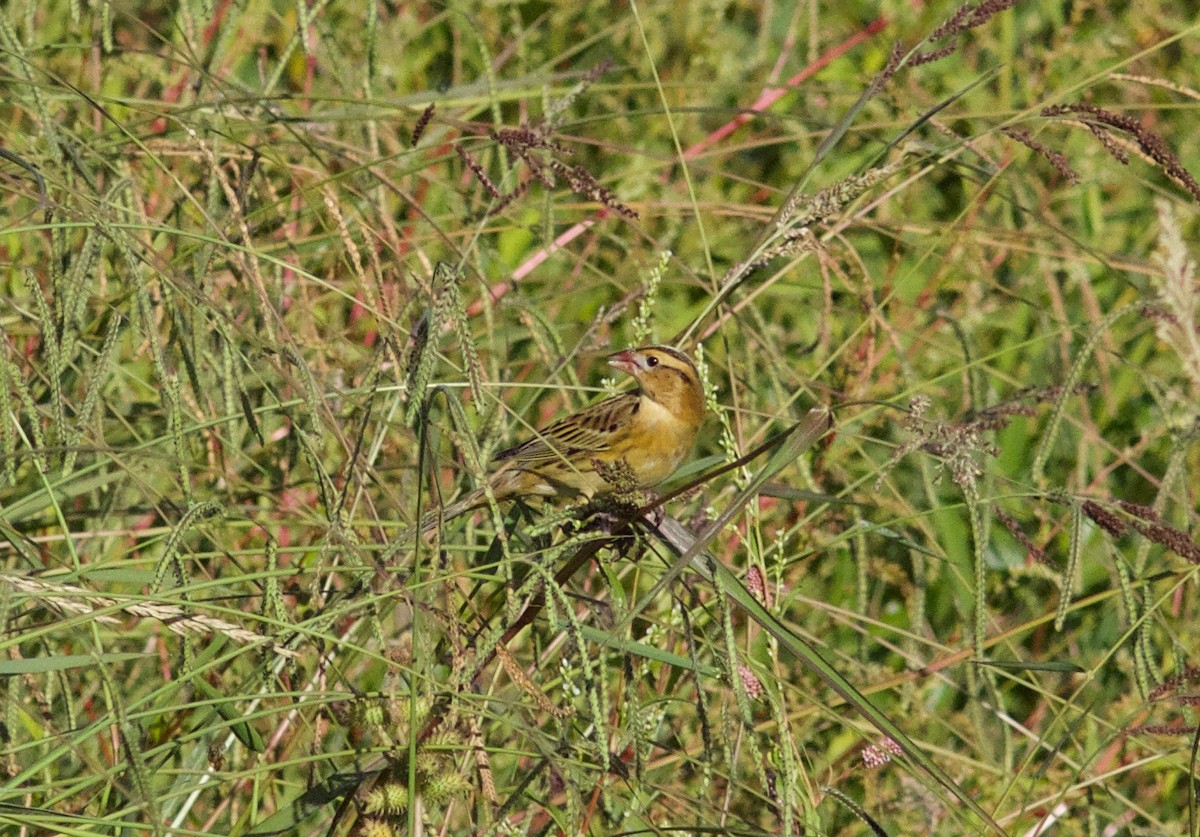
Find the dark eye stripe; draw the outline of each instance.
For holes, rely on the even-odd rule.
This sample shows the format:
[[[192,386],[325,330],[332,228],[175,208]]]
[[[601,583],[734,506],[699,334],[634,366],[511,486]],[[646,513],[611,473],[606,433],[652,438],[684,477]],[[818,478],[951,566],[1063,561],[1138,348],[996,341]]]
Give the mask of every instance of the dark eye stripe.
[[[656,349],[675,358],[689,366],[693,366],[691,359],[684,354],[670,347],[663,346],[661,347],[656,347]]]

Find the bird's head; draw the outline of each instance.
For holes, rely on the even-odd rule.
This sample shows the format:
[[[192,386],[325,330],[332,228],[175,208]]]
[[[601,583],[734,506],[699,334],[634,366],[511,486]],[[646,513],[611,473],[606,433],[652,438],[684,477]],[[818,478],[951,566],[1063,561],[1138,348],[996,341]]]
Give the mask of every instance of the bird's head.
[[[638,382],[643,395],[657,402],[682,419],[699,423],[705,411],[704,396],[699,376],[693,363],[686,355],[672,348],[660,346],[653,346],[628,350],[612,355],[609,359],[610,365],[633,376]]]

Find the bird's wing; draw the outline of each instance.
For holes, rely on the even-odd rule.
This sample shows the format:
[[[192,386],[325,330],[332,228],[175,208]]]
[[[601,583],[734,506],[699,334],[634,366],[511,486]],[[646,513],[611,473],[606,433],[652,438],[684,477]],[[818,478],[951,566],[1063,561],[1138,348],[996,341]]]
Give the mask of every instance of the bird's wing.
[[[493,458],[497,461],[508,461],[520,468],[529,468],[552,462],[577,459],[580,455],[599,454],[609,450],[624,434],[628,433],[640,401],[640,393],[632,392],[607,399],[560,420],[539,431],[537,436],[522,444],[499,453]]]

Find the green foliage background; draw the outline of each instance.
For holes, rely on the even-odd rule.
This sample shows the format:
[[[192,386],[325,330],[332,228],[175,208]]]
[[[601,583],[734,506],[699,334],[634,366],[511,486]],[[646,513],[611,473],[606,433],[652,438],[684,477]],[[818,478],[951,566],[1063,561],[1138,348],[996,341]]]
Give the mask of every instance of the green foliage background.
[[[958,16],[948,3],[207,3],[13,2],[0,10],[0,614],[0,821],[7,833],[570,833],[831,833],[1058,829],[1057,833],[1196,834],[1197,508],[1200,348],[1196,258],[1200,28],[1182,3],[983,3]],[[727,513],[707,552],[746,584],[781,627],[739,603],[731,588],[687,570],[644,601],[675,556],[655,537],[546,523],[556,509],[496,509],[448,523],[430,543],[412,533],[423,511],[478,483],[490,454],[609,389],[603,354],[645,342],[673,342],[699,358],[716,403],[693,461],[663,490],[701,480],[664,509],[694,532]],[[786,647],[811,645],[953,781],[949,790],[896,747]],[[786,468],[765,455],[704,481],[817,406],[833,407],[836,429]],[[926,41],[949,18],[963,31]]]

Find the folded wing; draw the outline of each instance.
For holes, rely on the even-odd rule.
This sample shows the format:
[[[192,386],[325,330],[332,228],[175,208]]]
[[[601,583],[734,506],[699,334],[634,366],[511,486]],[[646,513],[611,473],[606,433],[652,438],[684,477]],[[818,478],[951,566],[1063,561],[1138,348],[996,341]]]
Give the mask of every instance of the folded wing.
[[[638,410],[640,394],[633,392],[607,399],[546,427],[533,438],[522,444],[499,453],[494,457],[495,461],[508,461],[518,468],[534,468],[538,466],[605,452],[613,448],[630,430],[632,417]]]

